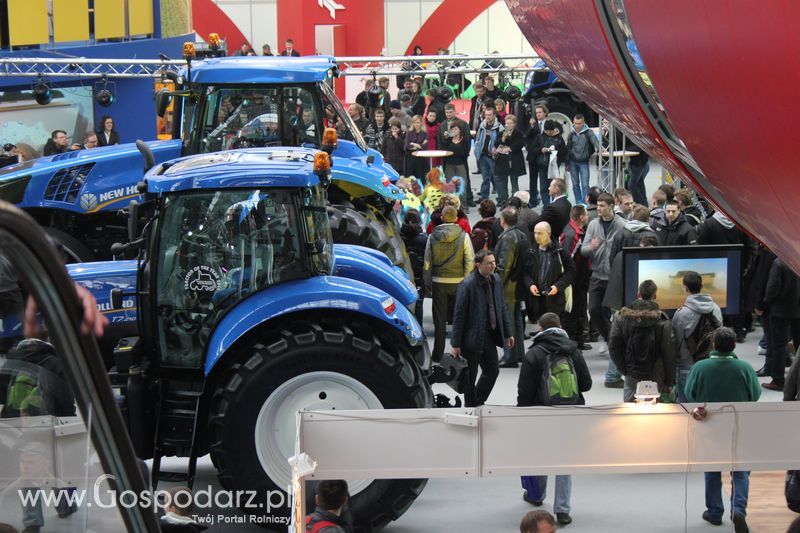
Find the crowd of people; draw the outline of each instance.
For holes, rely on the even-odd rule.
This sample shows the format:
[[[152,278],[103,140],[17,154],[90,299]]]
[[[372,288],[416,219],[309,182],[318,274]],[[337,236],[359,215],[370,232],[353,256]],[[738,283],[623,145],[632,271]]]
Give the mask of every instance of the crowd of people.
[[[622,401],[633,402],[640,381],[656,382],[662,402],[757,401],[762,389],[786,391],[786,396],[796,400],[798,364],[789,372],[789,387],[785,370],[791,363],[789,346],[800,347],[800,278],[766,248],[759,246],[720,212],[699,201],[691,190],[663,185],[651,195],[649,206],[634,203],[632,193],[622,187],[610,194],[592,186],[579,204],[571,205],[563,178],[549,180],[547,205],[538,212],[532,205],[531,192],[518,189],[501,210],[491,198],[480,198],[480,220],[471,226],[457,194],[441,193],[426,228],[417,209],[407,209],[401,232],[409,251],[420,295],[432,298],[434,339],[432,357],[438,363],[444,358],[449,324],[451,357],[465,358],[464,405],[477,407],[488,400],[501,368],[520,368],[517,405],[583,404],[583,394],[593,385],[582,353],[592,348],[590,342],[600,342],[598,353],[608,358],[604,387],[622,389]],[[681,272],[685,303],[670,318],[658,305],[658,287],[652,279],[641,282],[635,301],[624,301],[621,260],[624,247],[691,246],[702,244],[742,244],[743,302],[741,314],[724,316],[696,271]],[[735,357],[736,342],[743,343],[757,318],[764,329],[758,353],[767,357],[758,371]],[[737,532],[748,531],[745,518],[748,488],[747,472],[733,472],[734,498],[732,517]],[[721,474],[707,473],[706,478],[707,508],[702,518],[713,524],[722,523]],[[570,524],[570,476],[556,476],[555,507],[557,523]],[[541,506],[547,477],[523,478],[525,500]],[[555,375],[562,362],[574,377],[554,392],[544,377]],[[538,325],[530,349],[525,352],[526,322]],[[429,185],[440,181],[439,171],[429,173]],[[422,305],[417,304],[417,316],[421,321]],[[758,376],[772,379],[759,385]]]

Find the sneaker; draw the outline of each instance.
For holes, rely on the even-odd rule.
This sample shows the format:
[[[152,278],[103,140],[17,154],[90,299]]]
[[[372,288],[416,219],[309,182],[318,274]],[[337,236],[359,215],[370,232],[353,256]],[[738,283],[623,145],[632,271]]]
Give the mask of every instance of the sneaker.
[[[558,524],[563,526],[568,525],[572,523],[572,519],[568,513],[563,512],[559,512],[555,514],[557,519]]]
[[[578,348],[583,351],[588,351],[592,349],[592,347],[590,344],[586,343],[582,343],[580,344],[579,344]]]
[[[711,516],[710,512],[706,510],[706,511],[703,512],[702,517],[703,519],[713,525],[720,526],[722,525],[722,519],[720,518],[715,519]]]
[[[735,533],[749,533],[749,529],[744,515],[738,513],[734,513],[732,519],[734,525],[734,529]]]
[[[518,368],[518,366],[519,366],[517,362],[499,362],[498,366],[500,367],[498,368]]]
[[[768,383],[762,383],[761,386],[766,389],[776,391],[783,391],[785,385],[777,383],[774,380]]]
[[[624,387],[624,382],[623,380],[620,380],[611,382],[607,381],[603,383],[606,388],[623,389]]]
[[[534,500],[529,498],[527,490],[523,492],[523,497],[522,495],[523,500],[535,506],[542,506],[543,502],[543,500]]]
[[[767,349],[762,347],[759,347],[757,353],[759,355],[765,356],[767,353]]]

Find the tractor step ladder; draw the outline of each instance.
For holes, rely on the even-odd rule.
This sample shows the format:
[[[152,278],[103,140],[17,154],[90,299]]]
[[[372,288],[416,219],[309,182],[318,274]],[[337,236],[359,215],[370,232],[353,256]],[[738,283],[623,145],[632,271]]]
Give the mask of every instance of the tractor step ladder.
[[[169,381],[164,379],[160,381],[160,389],[158,411],[158,418],[156,423],[152,470],[152,486],[155,491],[159,480],[172,482],[185,481],[191,490],[194,480],[197,460],[196,439],[197,421],[202,391],[180,390],[171,390]],[[166,455],[188,456],[188,466],[186,472],[170,472],[161,470],[161,459]]]

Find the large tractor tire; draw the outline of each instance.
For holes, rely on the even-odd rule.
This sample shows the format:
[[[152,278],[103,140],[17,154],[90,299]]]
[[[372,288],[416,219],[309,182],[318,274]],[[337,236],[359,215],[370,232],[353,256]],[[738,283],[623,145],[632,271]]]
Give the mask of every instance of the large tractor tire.
[[[413,281],[413,272],[405,245],[393,220],[369,209],[357,210],[352,204],[328,206],[328,211],[334,243],[361,245],[378,250],[386,254],[394,265],[403,268]]]
[[[209,437],[211,457],[217,467],[220,481],[225,490],[256,491],[255,508],[242,509],[252,514],[272,517],[265,520],[279,527],[289,517],[289,500],[282,501],[275,491],[285,492],[291,481],[291,471],[286,459],[295,454],[296,412],[301,409],[324,410],[431,407],[432,394],[417,365],[390,340],[381,341],[374,333],[374,326],[358,322],[347,325],[343,320],[327,319],[316,321],[298,321],[254,341],[238,350],[238,363],[232,366],[211,399]],[[405,512],[427,483],[426,479],[402,479],[398,480],[358,480],[350,482],[351,512],[358,532],[377,531]]]

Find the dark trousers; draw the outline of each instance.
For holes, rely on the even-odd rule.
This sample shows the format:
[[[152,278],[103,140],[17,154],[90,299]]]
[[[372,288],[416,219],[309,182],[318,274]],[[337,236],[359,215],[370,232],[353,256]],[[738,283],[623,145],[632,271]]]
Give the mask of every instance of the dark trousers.
[[[465,351],[462,355],[467,359],[469,375],[464,394],[466,407],[476,407],[484,404],[488,398],[493,388],[499,373],[499,365],[497,349],[493,333],[487,328],[484,337],[484,345],[481,351]],[[477,376],[479,366],[482,374],[478,380]]]
[[[610,330],[610,318],[608,309],[602,306],[602,304],[608,283],[608,280],[600,280],[594,277],[590,280],[588,296],[588,309],[591,322],[597,329],[604,340],[608,341]]]
[[[538,207],[540,200],[543,207],[549,205],[550,201],[549,190],[548,166],[540,166],[531,161],[529,178],[530,180],[530,203],[531,207]]]
[[[434,346],[432,356],[433,362],[441,362],[443,356],[445,345],[447,321],[450,309],[454,308],[458,284],[456,283],[438,283],[434,282],[432,285],[432,311],[434,326]]]
[[[789,354],[786,348],[789,339],[790,331],[793,339],[800,328],[800,320],[779,317],[769,314],[769,325],[768,347],[765,365],[770,374],[772,380],[778,384],[783,385],[785,380],[785,362]]]
[[[586,343],[589,326],[588,321],[588,284],[581,283],[580,285],[573,285],[572,290],[572,310],[568,313],[564,313],[562,322],[565,330],[568,334],[570,339]]]

